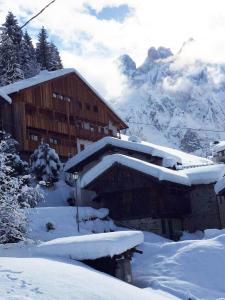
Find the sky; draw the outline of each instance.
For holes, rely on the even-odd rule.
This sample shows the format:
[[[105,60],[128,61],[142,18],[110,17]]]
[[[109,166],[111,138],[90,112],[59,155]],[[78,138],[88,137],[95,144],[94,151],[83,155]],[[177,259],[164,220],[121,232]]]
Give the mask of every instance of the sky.
[[[50,40],[54,41],[59,49],[65,67],[74,67],[86,77],[105,98],[116,98],[120,93],[123,79],[117,68],[116,62],[119,56],[126,53],[130,55],[139,66],[146,57],[148,49],[152,46],[158,47],[162,46],[169,47],[174,53],[178,52],[183,43],[193,37],[197,43],[189,50],[184,59],[188,62],[194,57],[200,58],[211,61],[220,61],[225,62],[225,0],[95,0],[57,0],[49,8],[29,25],[27,29],[35,41],[37,33],[43,24],[48,31]],[[2,24],[8,11],[12,11],[17,17],[19,24],[23,23],[47,4],[51,0],[0,0],[0,20]]]

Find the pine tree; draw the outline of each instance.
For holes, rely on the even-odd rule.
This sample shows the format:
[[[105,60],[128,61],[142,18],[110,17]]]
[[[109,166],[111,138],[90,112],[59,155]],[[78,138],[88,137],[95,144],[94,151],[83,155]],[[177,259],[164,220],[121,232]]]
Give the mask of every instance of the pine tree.
[[[50,47],[50,58],[49,67],[49,71],[53,71],[55,70],[62,69],[63,67],[59,52],[57,48],[53,42],[51,42]]]
[[[15,82],[24,78],[24,74],[21,65],[21,53],[20,53],[22,37],[23,34],[14,15],[10,11],[6,18],[5,22],[2,26],[2,32],[0,37],[1,41],[0,48],[0,81],[1,85],[4,85]]]
[[[10,134],[1,131],[0,134],[0,153],[4,154],[4,161],[5,165],[8,169],[9,175],[12,176],[22,176],[27,175],[29,170],[27,162],[21,160],[19,154],[18,156],[17,150],[18,142],[14,139],[12,138]]]
[[[39,34],[38,35],[38,42],[36,46],[36,55],[38,63],[40,64],[41,70],[49,70],[50,64],[49,66],[50,58],[50,45],[48,41],[48,37],[46,29],[43,26]]]
[[[38,181],[44,181],[48,184],[51,185],[58,180],[60,171],[61,171],[61,163],[59,159],[59,157],[55,150],[51,148],[48,144],[44,143],[43,143],[39,145],[39,146],[34,152],[31,156],[31,173],[35,176]]]
[[[35,50],[33,46],[31,37],[29,35],[26,31],[23,37],[23,39],[21,45],[21,63],[25,78],[29,78],[34,76],[38,74],[40,71],[40,66],[37,61]]]
[[[19,156],[16,152],[16,148],[17,142],[8,134],[4,132],[0,132],[0,243],[5,243],[16,242],[25,239],[26,231],[26,223],[25,212],[23,208],[32,207],[36,205],[43,197],[38,187],[31,187],[31,178],[28,174],[27,164],[21,160]]]

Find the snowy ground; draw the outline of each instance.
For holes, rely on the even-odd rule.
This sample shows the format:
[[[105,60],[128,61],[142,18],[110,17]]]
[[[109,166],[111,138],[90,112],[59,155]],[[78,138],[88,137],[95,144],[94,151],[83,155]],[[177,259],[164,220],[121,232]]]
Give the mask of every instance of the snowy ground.
[[[8,300],[29,300],[33,299],[42,300],[94,300],[118,300],[133,299],[160,300],[169,299],[174,300],[177,298],[170,297],[163,293],[150,290],[143,290],[125,283],[112,277],[94,270],[76,261],[62,260],[53,260],[42,258],[12,258],[0,257],[0,281],[1,299]]]
[[[36,299],[41,300],[55,300],[60,299],[71,300],[75,299],[80,300],[123,300],[128,299],[165,300],[167,299],[176,300],[177,298],[162,291],[155,291],[152,289],[142,289],[128,284],[106,274],[97,271],[75,260],[70,258],[73,250],[71,245],[71,237],[67,238],[61,238],[54,242],[56,249],[52,249],[47,246],[49,242],[36,245],[35,243],[24,244],[24,243],[4,245],[0,246],[0,290],[1,292],[0,299],[13,300],[17,299],[20,300]],[[127,242],[132,243],[132,239],[128,238],[132,236],[138,240],[134,243],[142,241],[142,233],[128,231],[127,233],[123,231],[122,233],[117,232],[113,233],[106,233],[106,237],[111,234],[117,239],[119,235],[127,235]],[[92,252],[98,253],[101,245],[96,245],[97,234],[90,237],[94,241],[93,245]],[[80,243],[79,248],[80,254],[85,253],[85,244]],[[86,234],[85,236],[74,237],[74,246],[76,246],[76,238],[88,239]],[[69,247],[67,247],[67,239],[70,243]],[[60,253],[56,252],[57,248],[61,250]],[[121,247],[121,243],[118,243],[118,247]],[[107,246],[106,251],[111,250]],[[104,234],[100,234],[102,239]],[[105,241],[109,241],[109,236]]]
[[[111,220],[103,220],[108,214],[108,209],[101,208],[97,210],[90,207],[79,207],[79,220],[80,232],[78,232],[76,216],[77,208],[69,206],[63,207],[41,207],[29,209],[27,210],[28,222],[28,238],[35,240],[47,241],[62,237],[65,237],[83,234],[96,233],[107,232],[116,228]],[[46,225],[48,222],[52,223],[55,228],[54,230],[46,231]]]
[[[143,289],[149,287],[166,291],[174,295],[183,300],[198,300],[196,299],[206,300],[225,299],[225,287],[224,283],[225,277],[225,230],[207,230],[202,238],[200,232],[192,236],[195,240],[191,240],[191,235],[184,236],[190,240],[177,242],[173,242],[150,233],[145,233],[145,241],[140,247],[143,251],[143,255],[135,255],[133,263],[133,269],[135,284]]]

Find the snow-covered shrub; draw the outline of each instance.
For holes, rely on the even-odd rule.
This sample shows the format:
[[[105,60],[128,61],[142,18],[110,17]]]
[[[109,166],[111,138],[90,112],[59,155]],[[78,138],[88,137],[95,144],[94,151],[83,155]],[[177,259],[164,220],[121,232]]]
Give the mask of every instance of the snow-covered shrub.
[[[40,202],[44,199],[43,191],[41,190],[39,185],[37,185],[34,187],[26,185],[22,186],[19,194],[18,195],[17,200],[21,208],[26,208],[30,207],[32,208],[34,207]]]
[[[55,150],[51,148],[48,144],[44,143],[43,143],[39,145],[39,146],[34,152],[31,156],[31,172],[35,177],[37,181],[44,181],[48,184],[51,185],[58,180],[61,169],[61,163],[59,159],[59,157]]]

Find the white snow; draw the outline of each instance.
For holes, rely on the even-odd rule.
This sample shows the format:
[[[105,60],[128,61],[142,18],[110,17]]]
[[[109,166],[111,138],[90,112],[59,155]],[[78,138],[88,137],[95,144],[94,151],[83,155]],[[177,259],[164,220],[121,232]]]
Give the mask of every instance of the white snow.
[[[107,101],[95,90],[79,72],[73,68],[63,68],[65,69],[61,69],[54,71],[45,71],[47,70],[42,71],[37,75],[33,77],[27,79],[21,80],[11,84],[4,86],[0,88],[0,96],[1,96],[7,101],[11,103],[11,99],[9,95],[13,93],[18,92],[22,90],[39,84],[56,78],[62,76],[72,73],[74,73],[85,82],[85,83],[101,100],[103,102],[107,105],[114,114],[120,118],[119,116]]]
[[[158,166],[151,163],[146,162],[142,160],[120,154],[114,154],[106,156],[96,165],[84,174],[81,179],[81,188],[84,188],[100,175],[115,164],[120,164],[126,166],[130,168],[154,177],[161,181],[168,181],[184,185],[189,186],[197,184],[206,184],[213,183],[224,176],[225,172],[225,165],[223,164],[211,165],[180,170],[180,171],[168,169],[164,167]]]
[[[145,233],[145,241],[139,248],[143,250],[143,255],[135,254],[133,265],[133,274],[136,285],[143,288],[152,288],[161,289],[174,295],[183,300],[207,300],[224,299],[225,293],[224,281],[225,275],[225,230],[206,230],[204,238],[197,239],[191,240],[176,242],[166,240],[155,240],[154,236],[150,233]]]
[[[138,299],[142,300],[164,300],[169,299],[174,300],[178,299],[168,294],[152,290],[143,290],[100,272],[94,270],[79,262],[68,260],[55,260],[43,258],[25,257],[26,258],[10,257],[0,257],[0,281],[1,299],[8,300],[29,300],[33,299],[38,300],[112,300],[123,300],[127,299],[134,300]]]
[[[93,232],[97,233],[106,232],[116,229],[112,220],[101,220],[108,215],[108,209],[103,208],[98,210],[90,207],[79,207],[79,218],[80,232],[78,232],[76,217],[77,207],[68,207],[50,207],[32,208],[27,210],[28,228],[28,238],[35,240],[47,241],[58,238],[72,236],[82,234],[88,234]],[[46,226],[49,222],[53,224],[55,228],[54,230],[47,231]]]
[[[159,179],[159,181],[163,181],[163,180],[181,184],[189,186],[190,184],[188,176],[184,173],[172,170],[159,166],[134,158],[120,154],[109,155],[104,157],[100,162],[84,174],[81,179],[81,188],[84,188],[96,178],[108,169],[115,164],[120,164],[136,170]]]
[[[44,200],[38,203],[37,205],[43,207],[50,206],[48,207],[59,206],[64,206],[68,205],[67,199],[68,200],[74,193],[74,188],[66,184],[64,180],[61,179],[55,183],[54,184],[53,186],[49,187],[42,186],[41,188],[42,192],[43,190]]]
[[[34,248],[33,252],[42,256],[49,257],[70,257],[76,260],[80,260],[95,259],[103,257],[118,255],[142,243],[144,239],[142,232],[138,231],[121,231],[117,232],[112,232],[70,237],[66,237],[53,240],[43,243]]]
[[[128,141],[128,136],[126,141],[123,135],[123,139],[119,139],[111,137],[106,137],[90,145],[80,153],[76,155],[67,162],[64,168],[65,172],[66,171],[75,166],[87,158],[100,150],[108,145],[119,147],[124,149],[133,150],[138,152],[147,154],[165,159],[166,166],[168,166],[168,161],[175,163],[179,163],[184,166],[197,165],[203,165],[214,164],[211,160],[192,155],[178,150],[157,145],[146,142],[134,142]]]
[[[216,144],[212,147],[212,151],[214,155],[215,154],[217,153],[225,150],[225,141],[220,141],[220,142]]]
[[[225,188],[225,177],[222,177],[222,178],[218,180],[214,187],[215,193],[218,194]]]
[[[1,89],[0,87],[0,97],[1,97],[9,103],[11,104],[12,101],[10,97],[2,90]]]
[[[188,176],[191,185],[200,184],[207,184],[216,182],[225,175],[225,164],[214,164],[216,165],[211,165],[199,167],[191,168],[178,171],[178,173],[186,174]]]

